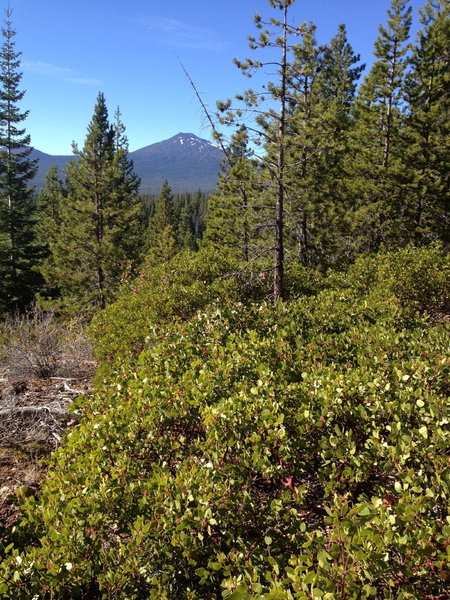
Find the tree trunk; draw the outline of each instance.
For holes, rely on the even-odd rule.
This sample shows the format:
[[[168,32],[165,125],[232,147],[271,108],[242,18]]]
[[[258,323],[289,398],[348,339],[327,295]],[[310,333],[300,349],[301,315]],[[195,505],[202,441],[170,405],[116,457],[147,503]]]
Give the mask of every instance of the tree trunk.
[[[283,238],[284,212],[284,180],[285,158],[285,127],[287,72],[287,5],[284,9],[283,40],[281,68],[281,87],[279,128],[278,132],[279,138],[279,143],[277,167],[277,189],[275,223],[275,254],[274,277],[274,302],[283,300],[284,294],[284,242]]]

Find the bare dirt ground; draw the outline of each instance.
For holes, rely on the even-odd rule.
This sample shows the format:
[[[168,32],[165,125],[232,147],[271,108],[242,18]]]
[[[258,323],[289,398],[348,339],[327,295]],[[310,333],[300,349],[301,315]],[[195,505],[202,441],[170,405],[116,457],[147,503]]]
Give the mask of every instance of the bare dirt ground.
[[[91,384],[90,377],[78,378],[62,378],[34,379],[10,382],[5,373],[0,370],[0,529],[12,527],[20,515],[14,490],[26,486],[30,494],[38,493],[41,478],[45,472],[45,467],[40,462],[60,444],[63,431],[77,422],[68,412],[67,408],[78,395],[91,393]]]

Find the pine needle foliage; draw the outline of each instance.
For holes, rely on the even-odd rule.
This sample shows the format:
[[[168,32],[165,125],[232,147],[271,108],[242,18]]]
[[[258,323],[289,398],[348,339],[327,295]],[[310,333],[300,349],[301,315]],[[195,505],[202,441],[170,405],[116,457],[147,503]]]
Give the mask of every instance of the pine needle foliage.
[[[22,75],[19,70],[21,53],[16,51],[14,38],[16,34],[11,22],[12,10],[7,8],[5,22],[1,32],[4,39],[0,52],[0,299],[0,314],[22,309],[32,301],[34,294],[40,283],[40,278],[34,269],[40,256],[34,242],[33,220],[34,209],[33,190],[30,183],[36,172],[36,162],[30,159],[30,137],[23,126],[29,111],[21,111],[20,104],[25,94],[20,88]]]
[[[73,150],[77,156],[66,168],[65,199],[59,208],[58,223],[48,243],[50,254],[41,269],[48,286],[59,291],[59,297],[42,304],[67,313],[85,312],[89,314],[104,307],[116,294],[124,275],[134,269],[139,262],[141,233],[141,203],[138,196],[139,181],[127,156],[127,145],[120,122],[115,127],[110,124],[104,95],[99,93],[84,145],[80,151],[75,145]],[[52,194],[60,194],[59,189],[54,189]]]

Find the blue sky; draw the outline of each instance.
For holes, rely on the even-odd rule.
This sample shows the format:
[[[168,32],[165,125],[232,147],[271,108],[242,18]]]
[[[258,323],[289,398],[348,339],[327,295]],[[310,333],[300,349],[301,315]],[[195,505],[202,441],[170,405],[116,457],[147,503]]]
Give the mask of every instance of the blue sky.
[[[180,58],[190,73],[209,108],[214,111],[216,99],[224,99],[251,86],[232,63],[233,57],[245,58],[249,53],[246,36],[254,34],[253,16],[258,11],[263,17],[272,14],[266,0],[109,0],[10,0],[17,52],[22,51],[22,89],[27,90],[21,108],[31,111],[25,125],[34,147],[50,154],[70,154],[72,140],[82,145],[98,92],[105,93],[111,117],[119,105],[132,151],[181,132],[190,132],[210,140],[210,132],[199,104],[179,64]],[[349,40],[364,62],[370,63],[378,26],[385,23],[390,0],[297,0],[290,13],[295,23],[312,20],[318,26],[318,42],[326,42],[334,35],[339,23],[347,23]],[[426,0],[411,0],[417,29],[417,10]]]

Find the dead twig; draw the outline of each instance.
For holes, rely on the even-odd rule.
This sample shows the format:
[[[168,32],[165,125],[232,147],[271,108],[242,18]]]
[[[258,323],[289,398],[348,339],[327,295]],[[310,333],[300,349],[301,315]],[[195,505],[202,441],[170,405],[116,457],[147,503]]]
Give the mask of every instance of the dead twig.
[[[35,416],[42,413],[46,413],[52,415],[68,415],[67,410],[62,409],[48,406],[19,406],[21,407],[16,407],[4,409],[0,410],[0,417],[10,417],[29,416]]]

